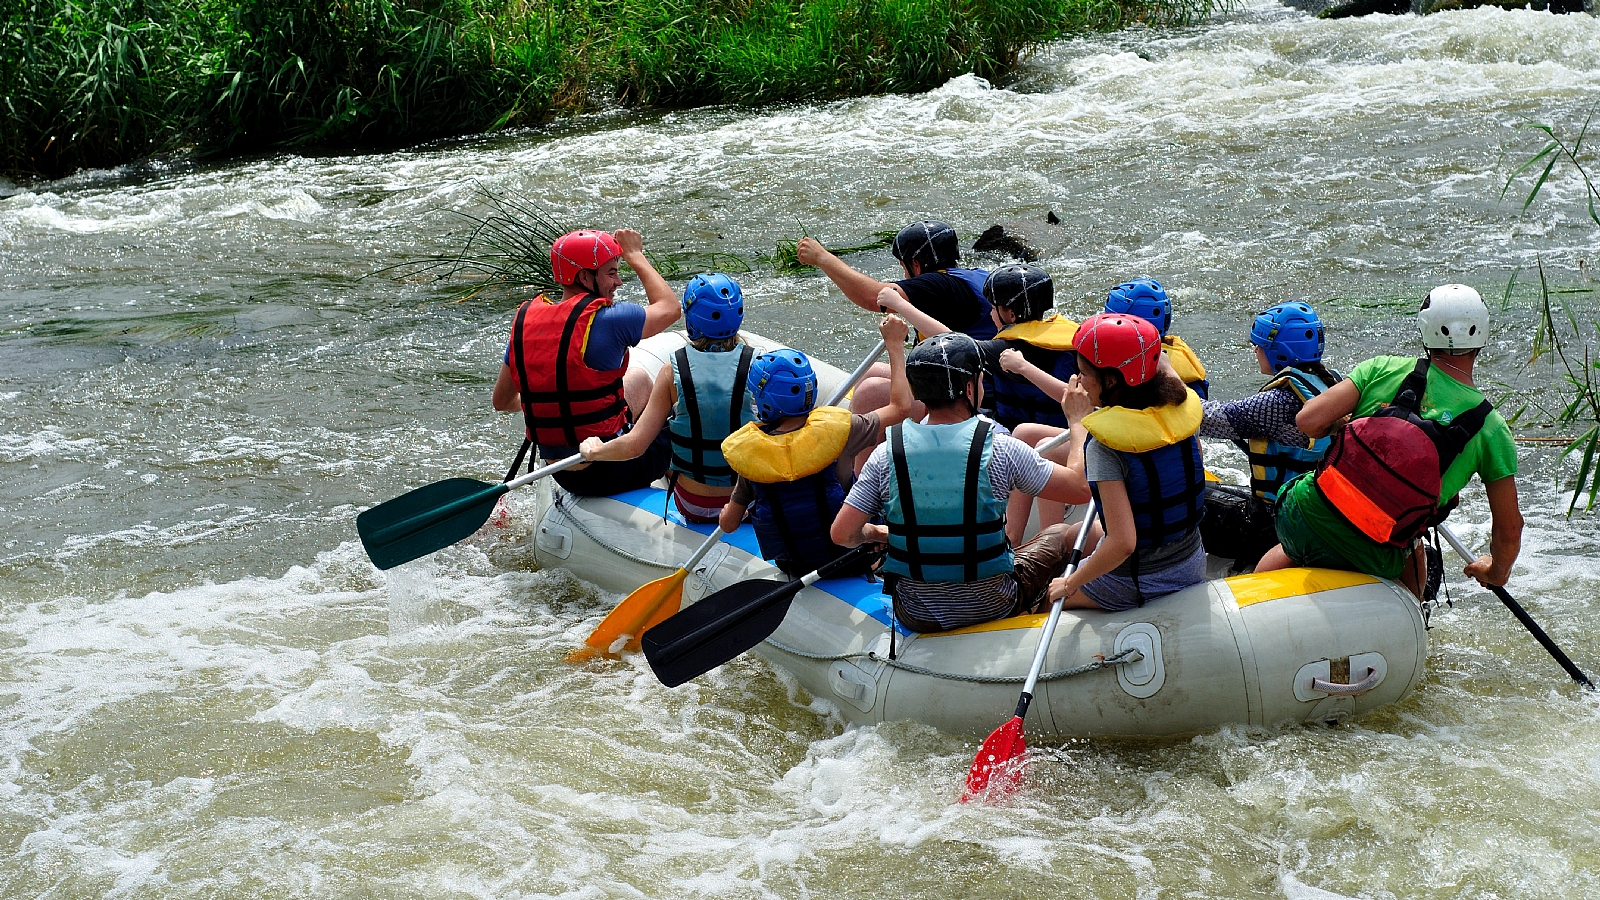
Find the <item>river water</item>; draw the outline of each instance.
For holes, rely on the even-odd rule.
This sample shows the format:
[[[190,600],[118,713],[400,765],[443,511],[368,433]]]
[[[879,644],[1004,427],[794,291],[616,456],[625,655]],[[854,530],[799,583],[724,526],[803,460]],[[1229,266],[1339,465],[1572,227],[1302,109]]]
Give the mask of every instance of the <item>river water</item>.
[[[561,660],[617,598],[531,562],[527,499],[504,525],[387,577],[370,567],[353,535],[358,510],[449,475],[498,476],[521,427],[487,408],[512,306],[492,297],[455,302],[441,285],[363,277],[381,267],[459,248],[479,188],[540,201],[572,223],[639,227],[655,251],[718,250],[754,258],[803,233],[851,244],[925,214],[949,219],[968,240],[995,221],[1062,218],[1048,260],[1064,310],[1081,317],[1117,280],[1150,273],[1172,287],[1179,331],[1210,364],[1218,397],[1255,389],[1244,336],[1252,313],[1280,298],[1312,300],[1330,324],[1334,364],[1415,347],[1411,314],[1428,286],[1460,279],[1498,299],[1513,271],[1542,259],[1556,282],[1580,286],[1600,244],[1573,174],[1559,172],[1527,215],[1499,193],[1505,174],[1538,145],[1514,126],[1528,118],[1575,131],[1600,92],[1600,23],[1590,16],[1491,11],[1324,22],[1261,4],[1185,32],[1130,32],[1049,46],[1004,88],[961,77],[927,94],[766,108],[592,117],[552,129],[381,155],[269,158],[221,164],[159,163],[0,192],[0,541],[0,897],[1288,897],[1593,897],[1600,889],[1600,705],[1581,695],[1491,596],[1454,580],[1455,607],[1435,617],[1428,679],[1405,704],[1334,728],[1227,729],[1159,743],[1075,742],[1039,753],[1027,792],[1003,808],[952,805],[974,745],[907,722],[854,730],[759,660],[741,659],[682,689],[663,690],[639,658],[579,669]],[[1554,450],[1524,444],[1521,485],[1530,527],[1511,588],[1583,667],[1600,670],[1600,531],[1591,518],[1564,519]],[[816,274],[778,275],[759,263],[744,277],[750,327],[846,365],[875,339],[872,324]],[[1532,340],[1532,293],[1515,289],[1482,369],[1523,396],[1557,398],[1521,366]],[[1482,488],[1470,489],[1454,521],[1470,544],[1488,540]],[[851,258],[876,275],[893,271],[879,251]]]

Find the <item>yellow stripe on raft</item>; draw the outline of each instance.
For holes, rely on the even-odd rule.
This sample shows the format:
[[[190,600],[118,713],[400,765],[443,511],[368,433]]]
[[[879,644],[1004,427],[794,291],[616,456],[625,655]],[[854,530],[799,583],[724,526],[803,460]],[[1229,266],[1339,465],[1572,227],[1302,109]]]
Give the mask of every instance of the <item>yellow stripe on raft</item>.
[[[1240,575],[1225,579],[1240,608],[1262,602],[1368,584],[1378,583],[1379,579],[1362,573],[1328,569],[1290,568],[1266,573]],[[1029,614],[990,621],[943,632],[923,634],[918,639],[924,639],[1008,630],[1041,628],[1048,616],[1044,614]]]
[[[1225,579],[1240,608],[1262,602],[1288,597],[1305,595],[1348,587],[1377,583],[1379,579],[1359,572],[1313,568],[1289,568],[1270,572],[1240,575]]]

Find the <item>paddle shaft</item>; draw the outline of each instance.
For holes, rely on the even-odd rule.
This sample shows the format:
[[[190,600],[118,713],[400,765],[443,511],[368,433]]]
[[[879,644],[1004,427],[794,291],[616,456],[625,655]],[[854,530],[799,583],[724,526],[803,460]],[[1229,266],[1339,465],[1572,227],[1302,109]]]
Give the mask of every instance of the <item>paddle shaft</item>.
[[[1019,718],[1024,718],[1031,701],[1038,678],[1064,606],[1065,596],[1053,602],[1032,663],[1021,693],[1015,715]],[[1095,500],[1090,500],[1081,523],[1078,536],[1070,553],[1064,575],[1069,577],[1080,564],[1087,535],[1091,528],[1096,510]],[[1063,435],[1054,440],[1059,441]]]
[[[823,406],[836,406],[845,396],[861,379],[886,349],[886,340],[880,339],[873,350],[862,361],[843,384],[839,387],[831,398]]]
[[[702,544],[693,553],[680,568],[685,571],[690,570],[707,555],[716,544],[727,534],[719,527],[710,534]]]
[[[1488,585],[1489,590],[1497,596],[1523,626],[1546,650],[1574,681],[1586,688],[1595,689],[1595,685],[1572,661],[1515,599],[1501,586]],[[1446,524],[1440,523],[1438,529],[1462,560],[1470,563],[1477,559]]]
[[[581,455],[576,455],[542,467],[513,481],[489,486],[481,490],[456,499],[437,507],[430,511],[396,523],[372,534],[370,540],[378,544],[389,544],[418,533],[511,490],[553,473],[584,462]]]

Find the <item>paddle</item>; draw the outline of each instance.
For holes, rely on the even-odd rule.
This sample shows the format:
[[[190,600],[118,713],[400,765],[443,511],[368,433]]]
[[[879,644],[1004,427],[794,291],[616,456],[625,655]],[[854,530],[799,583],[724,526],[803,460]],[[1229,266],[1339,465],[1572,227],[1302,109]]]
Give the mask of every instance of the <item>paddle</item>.
[[[427,485],[385,502],[360,514],[357,520],[358,532],[367,554],[377,568],[386,570],[450,546],[476,532],[490,516],[499,497],[513,489],[584,462],[581,454],[548,464],[509,482],[491,483],[469,478],[453,478]]]
[[[621,634],[633,635],[625,649],[637,652],[640,639],[646,631],[678,612],[681,605],[681,590],[689,569],[699,562],[725,534],[719,530],[709,537],[684,565],[670,575],[643,585],[621,601],[585,641],[585,645],[569,653],[565,659],[570,663],[578,663],[602,654],[610,656],[609,648]],[[824,405],[833,406],[840,402],[848,391],[857,383],[886,348],[886,342],[881,339]]]
[[[646,658],[663,686],[676,687],[730,660],[763,641],[781,625],[797,592],[817,581],[878,552],[868,544],[857,547],[803,577],[787,582],[770,579],[741,581],[700,600],[647,632],[641,641]]]
[[[678,612],[681,602],[681,588],[689,572],[726,534],[720,528],[711,534],[680,568],[670,575],[650,582],[633,591],[611,611],[587,638],[584,645],[570,652],[565,658],[568,663],[579,663],[600,655],[615,657],[610,647],[624,634],[631,636],[625,648],[631,652],[637,652],[643,632]]]
[[[1000,799],[1016,790],[1022,784],[1026,746],[1024,735],[1024,722],[1043,663],[1063,608],[1064,596],[1052,604],[1013,718],[992,732],[981,746],[969,770],[965,789],[960,799],[964,803],[982,794],[987,799]],[[1076,570],[1082,558],[1083,549],[1095,515],[1095,503],[1092,499],[1086,509],[1078,535],[1067,562],[1064,574],[1069,575]]]
[[[1490,585],[1489,590],[1496,595],[1530,634],[1536,639],[1575,682],[1588,689],[1595,689],[1595,685],[1570,659],[1526,611],[1503,587]],[[1446,524],[1440,523],[1438,529],[1462,560],[1470,563],[1477,559]]]

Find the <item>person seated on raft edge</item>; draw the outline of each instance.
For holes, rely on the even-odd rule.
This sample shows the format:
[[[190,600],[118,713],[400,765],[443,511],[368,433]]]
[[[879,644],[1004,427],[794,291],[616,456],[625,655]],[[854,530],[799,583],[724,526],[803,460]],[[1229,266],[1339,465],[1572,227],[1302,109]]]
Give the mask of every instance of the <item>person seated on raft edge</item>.
[[[1088,555],[1070,576],[1052,580],[1048,593],[1050,600],[1063,599],[1066,608],[1128,610],[1206,580],[1206,557],[1198,529],[1204,513],[1204,457],[1196,433],[1201,421],[1201,399],[1185,385],[1160,349],[1160,334],[1152,324],[1134,315],[1100,313],[1082,322],[1075,339],[1080,373],[1067,384],[1062,405],[1073,431],[1085,430],[1089,437],[1082,450],[1082,469],[1069,465],[1073,477],[1086,479],[1097,502],[1098,518],[1069,526],[1064,539],[1072,544],[1080,527],[1092,528],[1084,547]]]
[[[636,458],[650,449],[665,425],[670,444],[670,493],[685,521],[697,524],[715,523],[734,486],[736,472],[723,460],[721,440],[755,418],[748,397],[747,384],[755,351],[738,338],[743,316],[743,300],[741,287],[727,274],[714,273],[692,277],[684,289],[682,304],[689,345],[676,350],[669,365],[659,368],[647,405],[628,433],[607,442],[593,436],[584,440],[579,448],[586,461],[618,461]]]
[[[1491,409],[1473,381],[1475,361],[1488,339],[1489,313],[1477,291],[1465,285],[1449,284],[1431,290],[1417,316],[1426,357],[1379,356],[1358,364],[1342,382],[1307,403],[1297,416],[1298,429],[1315,439],[1354,424],[1340,425],[1350,417],[1361,420],[1392,404],[1398,406],[1409,379],[1415,386],[1419,372],[1425,371],[1422,390],[1412,397],[1422,420],[1435,422],[1442,434],[1417,436],[1440,447],[1439,509],[1429,526],[1443,520],[1474,473],[1483,481],[1491,514],[1490,552],[1467,565],[1463,572],[1486,586],[1503,586],[1519,553],[1523,525],[1515,481],[1518,465],[1515,443],[1505,419]],[[1350,493],[1319,484],[1330,461],[1339,453],[1340,435],[1316,472],[1300,475],[1279,492],[1277,526],[1278,545],[1264,554],[1255,571],[1264,572],[1294,565],[1352,570],[1400,581],[1419,598],[1432,591],[1434,578],[1420,537],[1403,547],[1379,542],[1345,516],[1352,507]],[[1383,493],[1394,491],[1393,484],[1356,483],[1343,479],[1371,505],[1380,507]],[[1452,432],[1465,421],[1470,438]],[[1441,559],[1435,565],[1442,576]]]
[[[887,430],[886,441],[873,452],[831,526],[832,541],[845,548],[867,543],[888,543],[888,555],[881,567],[897,618],[915,632],[937,632],[1034,611],[1048,581],[1065,570],[1067,548],[1061,526],[1045,530],[1014,552],[1005,533],[1005,506],[1011,490],[1024,490],[1067,502],[1084,502],[1090,495],[1086,485],[1075,488],[1068,470],[1048,461],[977,413],[983,399],[982,370],[977,342],[963,333],[951,332],[924,339],[907,355],[906,372],[912,393],[927,409],[926,424],[908,420]],[[870,523],[881,512],[887,525]]]
[[[820,268],[853,304],[872,312],[887,312],[878,299],[883,290],[890,287],[911,305],[939,322],[951,323],[951,330],[962,331],[979,340],[993,339],[997,330],[983,288],[988,272],[960,267],[960,245],[954,228],[939,220],[924,220],[909,224],[895,235],[889,250],[902,265],[906,278],[889,283],[855,270],[814,238],[804,237],[796,246],[798,262]],[[888,370],[882,363],[874,365],[854,390],[850,407],[855,413],[877,409],[888,401]],[[921,419],[925,410],[915,409],[911,417]]]
[[[552,277],[564,288],[559,302],[541,295],[521,306],[515,317],[509,347],[491,396],[495,411],[523,410],[527,435],[506,479],[514,477],[531,442],[538,445],[538,457],[549,463],[578,454],[578,445],[587,437],[611,438],[627,430],[633,412],[643,410],[651,387],[648,372],[629,365],[629,348],[671,326],[681,313],[677,297],[645,256],[639,232],[623,228],[613,234],[585,229],[565,234],[551,244]],[[638,459],[577,466],[554,474],[554,480],[571,494],[601,496],[647,486],[666,472],[671,448],[663,435]],[[645,288],[648,304],[614,303],[614,296],[621,284],[619,260],[628,262]]]
[[[817,378],[806,355],[785,347],[760,355],[752,366],[750,392],[759,423],[748,424],[723,441],[723,454],[738,475],[738,482],[721,514],[720,527],[729,533],[738,528],[748,508],[762,555],[791,577],[805,576],[848,550],[833,543],[828,532],[854,479],[854,459],[883,441],[885,429],[904,421],[914,402],[905,371],[905,342],[911,330],[903,319],[889,314],[880,322],[879,331],[887,345],[891,378],[890,403],[867,414],[852,414],[840,407],[816,407]],[[870,560],[856,570],[839,574],[861,574],[871,568]]]
[[[978,341],[988,385],[992,385],[993,418],[1025,443],[1034,446],[1068,427],[1060,406],[1059,391],[1077,370],[1072,343],[1078,324],[1054,312],[1053,280],[1041,267],[1016,263],[996,270],[989,275],[983,289],[998,331],[995,339]],[[905,316],[925,337],[950,331],[947,327],[914,307],[890,290],[880,293],[880,304]],[[1033,496],[1013,491],[1007,513],[1009,540],[1020,544],[1031,511]],[[1028,379],[1021,371],[1006,370],[1000,361],[1007,350],[1019,355],[1057,391],[1053,395]],[[1064,506],[1047,501],[1041,505],[1041,528],[1060,523],[1064,515]]]
[[[1300,302],[1277,304],[1255,318],[1249,335],[1261,374],[1273,376],[1257,393],[1235,401],[1204,400],[1200,437],[1234,441],[1246,452],[1250,465],[1249,489],[1214,483],[1207,486],[1207,514],[1200,529],[1207,552],[1234,560],[1233,572],[1247,570],[1276,543],[1275,506],[1280,489],[1290,478],[1314,468],[1330,442],[1326,437],[1313,440],[1298,429],[1294,419],[1305,404],[1339,382],[1343,376],[1321,363],[1325,341],[1324,326],[1310,305]]]
[[[1209,385],[1204,367],[1195,353],[1181,338],[1167,333],[1172,317],[1171,303],[1163,287],[1153,279],[1143,278],[1121,283],[1109,291],[1103,309],[1104,313],[1138,316],[1151,323],[1160,333],[1164,358],[1180,379],[1202,399],[1207,396]],[[1005,371],[1024,377],[1048,397],[1062,397],[1067,383],[1053,373],[1036,366],[1023,353],[1002,353],[999,362]],[[1032,447],[1060,434],[1061,425],[1037,421],[1018,426],[1016,436]],[[1024,494],[1013,495],[1008,515],[1013,523],[1025,522],[1031,514],[1034,499]],[[1038,522],[1043,527],[1063,521],[1065,510],[1059,503],[1041,501]],[[1082,448],[1076,440],[1047,453],[1053,461],[1068,464]],[[1021,524],[1013,524],[1013,530],[1020,530]]]

